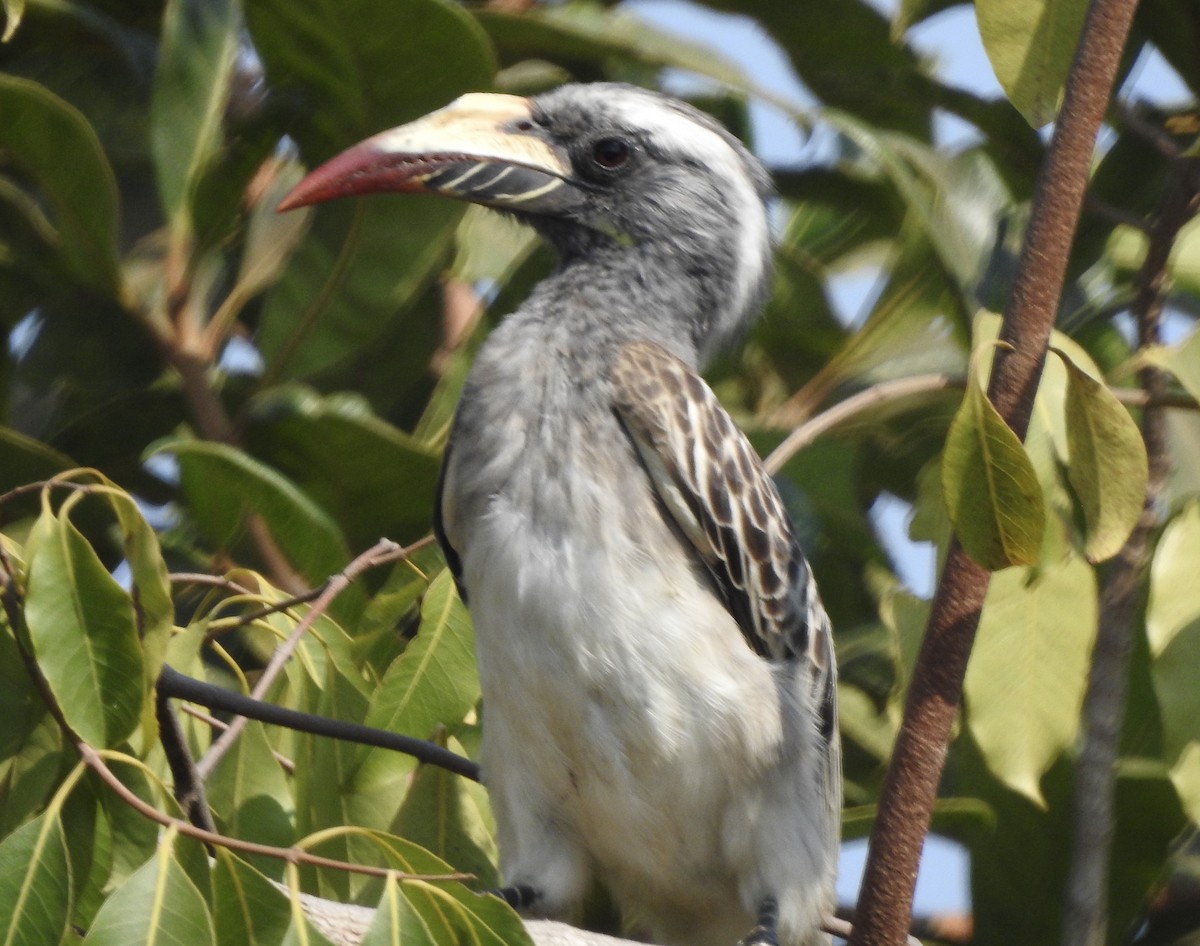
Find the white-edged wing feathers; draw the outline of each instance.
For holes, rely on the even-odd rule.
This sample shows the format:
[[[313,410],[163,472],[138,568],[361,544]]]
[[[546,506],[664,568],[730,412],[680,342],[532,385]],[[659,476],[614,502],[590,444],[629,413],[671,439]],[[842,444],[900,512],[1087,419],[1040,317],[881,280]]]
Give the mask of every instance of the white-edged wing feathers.
[[[623,345],[613,364],[614,408],[634,442],[660,500],[707,567],[728,609],[737,621],[750,648],[769,660],[808,660],[822,705],[822,730],[832,729],[835,675],[828,619],[779,493],[751,445],[704,382],[687,365],[654,343],[642,341]]]

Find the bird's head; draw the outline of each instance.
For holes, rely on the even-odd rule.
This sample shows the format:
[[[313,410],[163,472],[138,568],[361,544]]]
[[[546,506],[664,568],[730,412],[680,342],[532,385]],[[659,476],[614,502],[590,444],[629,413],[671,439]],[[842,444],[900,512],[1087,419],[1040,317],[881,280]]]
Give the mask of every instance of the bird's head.
[[[769,175],[737,139],[709,116],[675,99],[630,86],[611,84],[569,85],[535,97],[472,93],[423,118],[374,136],[341,153],[308,175],[279,205],[284,210],[344,196],[392,191],[441,194],[505,211],[534,226],[567,260],[640,254],[683,275],[719,287],[720,300],[714,304],[699,347],[710,352],[739,332],[760,305],[770,276],[771,249],[765,200],[770,190]]]

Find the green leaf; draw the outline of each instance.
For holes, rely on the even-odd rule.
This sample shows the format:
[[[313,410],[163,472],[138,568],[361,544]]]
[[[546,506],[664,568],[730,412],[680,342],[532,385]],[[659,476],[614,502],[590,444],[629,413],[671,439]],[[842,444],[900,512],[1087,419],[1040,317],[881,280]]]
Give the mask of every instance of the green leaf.
[[[316,586],[345,567],[351,556],[340,531],[327,512],[284,476],[234,447],[213,442],[193,440],[176,440],[160,447],[157,452],[169,452],[179,459],[182,489],[195,514],[196,523],[210,541],[226,545],[242,534],[246,516],[253,513],[261,516],[284,555],[308,582]]]
[[[892,36],[895,41],[903,36],[910,28],[924,21],[942,11],[961,2],[961,0],[900,0],[899,7],[896,12],[892,27]]]
[[[950,518],[964,548],[981,566],[994,571],[1013,565],[1036,563],[1046,523],[1042,495],[1035,471],[1021,443],[990,402],[972,370],[960,408],[948,432],[942,464],[942,486]]]
[[[84,946],[202,946],[215,943],[212,919],[203,897],[175,857],[174,849],[175,835],[172,829],[161,842],[154,856],[126,880],[109,898],[101,908],[83,941]]]
[[[65,260],[78,280],[106,295],[115,294],[119,282],[117,240],[117,193],[114,175],[92,128],[76,109],[35,82],[11,76],[0,76],[0,149],[30,177],[44,195],[52,211]]]
[[[473,893],[460,884],[437,886],[423,881],[408,881],[402,887],[406,899],[430,930],[435,943],[471,943],[477,946],[533,946],[520,918],[504,901],[495,895]]]
[[[30,729],[17,733],[18,739],[10,743],[6,737],[5,753],[0,758],[0,837],[44,809],[47,799],[61,779],[64,768],[73,762],[74,749],[64,749],[61,730],[46,711],[42,696],[26,693],[30,704],[21,708],[35,717]],[[12,670],[28,678],[19,656],[14,652]],[[15,730],[27,721],[14,714],[12,725]],[[0,651],[0,658],[11,655]]]
[[[757,89],[751,79],[736,65],[712,47],[688,41],[675,32],[664,31],[619,7],[610,8],[594,2],[576,2],[570,4],[536,7],[520,12],[506,12],[502,9],[480,9],[475,11],[476,18],[488,33],[507,62],[543,59],[578,67],[585,64],[593,69],[605,67],[615,61],[624,61],[654,68],[675,68],[711,78],[727,88],[771,98],[770,93]]]
[[[346,825],[385,827],[401,797],[396,793],[391,808],[380,812],[374,798],[364,799],[356,790],[353,777],[360,747],[344,741],[320,737],[302,736],[294,756],[296,775],[295,790],[297,831],[304,834]],[[367,710],[367,700],[333,665],[328,664],[315,709],[316,714],[336,719],[362,720]],[[356,863],[374,863],[378,857],[376,849],[357,833],[340,832],[322,845],[321,854]],[[341,871],[322,871],[316,893],[344,901],[357,894],[364,880]]]
[[[277,946],[284,938],[292,919],[292,910],[288,897],[265,876],[224,848],[217,848],[213,873],[213,916],[217,943],[244,946]]]
[[[392,832],[422,846],[459,871],[473,874],[480,889],[499,887],[500,879],[496,866],[496,848],[479,807],[479,801],[472,793],[473,783],[438,766],[424,764],[418,768],[392,827]],[[452,741],[448,747],[462,755],[462,746]]]
[[[449,570],[445,569],[431,582],[422,602],[421,621],[416,636],[388,670],[375,692],[367,719],[370,725],[427,739],[439,725],[453,725],[461,721],[479,700],[479,684],[474,662],[473,637],[469,614],[459,598]]]
[[[191,231],[191,201],[200,176],[222,142],[221,123],[228,95],[240,23],[237,4],[231,0],[168,0],[163,18],[162,37],[151,107],[151,141],[161,202],[176,238]]]
[[[992,772],[1006,785],[1040,805],[1045,805],[1039,781],[1060,754],[1074,744],[1098,615],[1097,595],[1094,572],[1083,560],[1071,557],[1035,572],[1023,569],[1006,570],[992,576],[964,686],[966,721]]]
[[[1052,348],[1068,369],[1066,408],[1069,457],[1068,476],[1083,509],[1088,534],[1086,548],[1087,557],[1094,562],[1110,558],[1118,552],[1140,518],[1146,499],[1148,464],[1144,443],[1137,425],[1105,384],[1086,373],[1061,349]]]
[[[25,6],[25,0],[4,0],[3,8],[6,19],[6,23],[3,33],[0,37],[0,42],[8,42],[14,35],[19,25],[23,15]]]
[[[307,387],[291,385],[271,390],[250,404],[245,434],[248,450],[286,475],[335,517],[355,548],[367,546],[383,535],[403,543],[428,534],[439,467],[438,454],[415,443],[413,438],[379,418],[363,398],[354,394],[338,394],[322,397]]]
[[[1196,667],[1200,665],[1200,592],[1196,580],[1196,564],[1200,559],[1200,501],[1193,499],[1167,525],[1158,544],[1151,567],[1149,596],[1146,613],[1146,630],[1152,658],[1152,679],[1162,719],[1165,757],[1174,768],[1172,776],[1185,794],[1185,804],[1192,813],[1200,811],[1200,730],[1200,687],[1196,687]]]
[[[131,576],[131,592],[141,643],[146,693],[152,693],[164,663],[174,624],[175,610],[167,568],[156,534],[146,521],[133,498],[127,494],[121,493],[110,497],[110,504],[116,513],[122,536],[124,552]],[[155,700],[148,699],[144,702],[141,722],[144,744],[147,748],[157,741],[157,721]]]
[[[395,877],[388,877],[385,882],[383,893],[375,909],[374,917],[364,936],[360,946],[438,946],[442,942],[436,938],[428,925],[413,908],[404,894],[402,886]]]
[[[739,15],[750,13],[768,31],[788,57],[799,79],[824,104],[851,112],[868,123],[903,132],[917,138],[928,140],[932,113],[932,86],[914,50],[892,40],[890,21],[866,0],[839,0],[835,3],[813,0],[800,3],[759,3],[751,10],[740,0],[706,0],[705,5]]]
[[[999,82],[1013,104],[1033,127],[1039,128],[1054,119],[1079,37],[1087,7],[1087,0],[975,0],[976,13],[983,44]]]
[[[1140,357],[1172,373],[1192,398],[1200,402],[1200,328],[1196,328],[1184,339],[1174,346],[1157,346],[1145,349],[1140,353]]]
[[[474,657],[472,628],[468,613],[458,597],[448,568],[444,570],[432,581],[423,600],[419,630],[402,655],[391,665],[374,694],[365,721],[369,725],[426,739],[440,726],[456,726],[477,703],[480,693]],[[380,749],[361,749],[362,765],[354,780],[359,791],[382,797],[391,796],[398,799],[414,763]]]
[[[287,846],[295,837],[293,819],[295,807],[288,781],[279,762],[275,759],[261,723],[250,721],[235,744],[221,759],[208,779],[206,792],[209,803],[218,817],[223,833],[247,840],[278,846]]]
[[[90,544],[70,521],[45,509],[29,537],[28,591],[25,614],[29,635],[39,665],[69,725],[89,744],[99,747],[114,747],[129,737],[136,726],[147,690],[132,600],[108,572]]]
[[[251,0],[246,5],[247,21],[274,93],[303,104],[289,128],[310,167],[363,138],[431,111],[466,91],[490,87],[495,57],[479,25],[457,5],[443,0],[409,0],[403,4],[380,4],[366,0],[327,0],[298,4],[285,0]],[[315,212],[313,225],[266,302],[258,341],[271,377],[308,377],[344,362],[379,338],[392,320],[405,317],[412,303],[445,266],[462,208],[451,201],[384,198],[334,203]],[[426,365],[438,341],[433,331],[428,349],[410,353],[414,363],[396,366],[400,376]],[[413,314],[414,319],[433,320],[431,312]]]
[[[56,810],[44,814],[22,826],[0,843],[0,942],[8,946],[38,946],[58,943],[65,934],[71,913],[71,875],[64,833]]]

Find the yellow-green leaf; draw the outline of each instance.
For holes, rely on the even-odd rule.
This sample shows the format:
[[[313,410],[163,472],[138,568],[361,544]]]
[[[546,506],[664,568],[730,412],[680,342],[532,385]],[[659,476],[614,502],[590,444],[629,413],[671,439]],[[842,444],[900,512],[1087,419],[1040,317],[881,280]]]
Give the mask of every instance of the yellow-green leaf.
[[[291,922],[291,907],[288,897],[265,876],[224,848],[217,848],[213,873],[213,916],[218,942],[248,946],[273,946],[282,940]]]
[[[1151,566],[1150,589],[1146,615],[1146,629],[1152,660],[1152,677],[1161,715],[1166,756],[1173,764],[1180,763],[1190,744],[1200,743],[1200,688],[1197,684],[1196,669],[1200,664],[1200,588],[1197,583],[1197,564],[1200,560],[1200,501],[1192,500],[1166,527],[1160,540]]]
[[[11,76],[0,76],[0,149],[36,183],[47,200],[65,260],[79,279],[106,295],[115,291],[119,282],[117,238],[118,195],[114,175],[93,128],[77,109],[38,83]]]
[[[963,400],[949,430],[942,462],[942,486],[950,519],[965,550],[982,566],[992,571],[1015,565],[1036,563],[1046,522],[1043,501],[1035,470],[1019,439],[998,414],[975,377],[974,365]]]
[[[1142,353],[1142,357],[1154,364],[1170,372],[1193,398],[1200,402],[1200,328],[1196,328],[1178,344],[1168,347],[1164,346],[1149,348]]]
[[[1106,385],[1087,374],[1063,350],[1052,348],[1068,370],[1066,405],[1068,449],[1068,477],[1082,507],[1087,529],[1086,554],[1091,561],[1101,561],[1115,555],[1121,548],[1140,517],[1146,498],[1148,463],[1143,439],[1135,422]]]
[[[3,0],[3,9],[6,20],[5,28],[0,38],[0,42],[7,42],[12,38],[23,16],[25,5],[25,0]]]
[[[1039,128],[1054,119],[1079,36],[1087,6],[1087,0],[975,0],[976,12],[981,38],[997,79],[1012,103],[1033,127]]]
[[[1004,783],[1039,804],[1044,804],[1039,780],[1062,752],[1074,744],[1098,614],[1097,593],[1093,569],[1079,558],[1071,557],[1034,573],[1027,569],[1011,569],[992,576],[965,682],[966,721],[992,772]]]
[[[45,509],[34,526],[28,542],[29,561],[26,624],[37,661],[68,723],[86,741],[95,746],[112,747],[127,739],[135,727],[147,691],[131,596],[113,579],[89,543],[72,523]]]
[[[485,889],[499,886],[495,845],[471,791],[472,783],[437,766],[425,765],[418,768],[392,828],[393,832],[424,847],[448,863],[456,870],[475,875],[479,887]],[[452,741],[448,747],[462,755],[462,746]]]
[[[0,843],[0,942],[8,946],[59,942],[65,933],[71,912],[71,876],[62,825],[56,812],[47,812],[22,826]]]
[[[204,946],[215,943],[212,921],[205,899],[176,859],[174,849],[174,829],[161,840],[156,853],[114,892],[101,908],[83,941],[84,946]]]

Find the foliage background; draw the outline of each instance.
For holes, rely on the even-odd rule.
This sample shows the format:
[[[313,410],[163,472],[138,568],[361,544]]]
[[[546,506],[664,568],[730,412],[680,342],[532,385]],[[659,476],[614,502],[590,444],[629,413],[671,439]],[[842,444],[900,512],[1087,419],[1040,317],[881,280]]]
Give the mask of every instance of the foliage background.
[[[321,941],[262,875],[338,899],[384,906],[374,938],[520,938],[510,916],[452,885],[400,883],[225,851],[207,868],[199,842],[157,830],[83,769],[73,737],[104,751],[115,773],[162,813],[175,813],[152,703],[160,663],[244,689],[258,679],[274,647],[308,614],[314,623],[265,695],[274,702],[474,748],[480,719],[468,621],[433,550],[379,566],[316,611],[301,599],[382,537],[413,544],[427,534],[439,452],[474,345],[553,262],[525,233],[487,213],[431,198],[369,199],[276,216],[273,206],[300,174],[358,139],[426,113],[469,89],[532,93],[563,81],[619,80],[657,86],[672,67],[709,79],[696,101],[747,136],[746,100],[768,94],[713,52],[657,32],[616,6],[592,3],[460,5],[440,0],[5,0],[10,33],[0,53],[0,314],[8,342],[0,369],[0,487],[5,605],[0,643],[0,926],[14,942],[147,942],[152,932],[180,942]],[[1044,143],[1035,129],[1051,119],[1084,7],[1076,0],[979,0],[976,18],[1006,97],[990,100],[944,85],[905,41],[906,30],[949,4],[906,1],[890,21],[861,0],[705,4],[755,18],[820,103],[792,117],[825,144],[819,162],[777,168],[777,291],[746,347],[712,367],[712,384],[765,454],[804,421],[868,389],[879,395],[778,460],[783,486],[837,629],[847,786],[846,837],[867,833],[928,604],[902,585],[868,513],[881,494],[913,503],[912,536],[946,548],[947,502],[987,476],[946,444],[950,424],[985,367],[1012,271]],[[1127,534],[1145,491],[1127,447],[1081,448],[1077,432],[1113,407],[1078,407],[1085,384],[1052,356],[1020,465],[1037,482],[1033,508],[1017,514],[987,491],[954,525],[995,537],[1006,516],[1040,524],[992,583],[934,826],[970,850],[974,943],[1057,942],[1072,839],[1072,789],[1082,697],[1106,565]],[[1129,707],[1121,738],[1109,929],[1112,942],[1123,940],[1152,889],[1187,869],[1167,848],[1200,814],[1200,651],[1200,420],[1200,343],[1194,330],[1176,347],[1135,352],[1127,322],[1149,233],[1195,155],[1200,16],[1188,0],[1146,0],[1127,59],[1153,44],[1194,96],[1170,110],[1123,100],[1114,107],[1073,256],[1055,343],[1083,373],[1127,387],[1138,364],[1171,370],[1170,476],[1159,496],[1153,565],[1139,588]],[[332,858],[441,873],[447,865],[495,882],[494,849],[483,791],[381,750],[341,745],[255,724],[216,762],[210,725],[183,716],[184,735],[207,775],[208,800],[221,833],[271,845],[305,844]],[[1168,303],[1183,321],[1200,314],[1200,231],[1190,223],[1172,238]],[[867,259],[884,273],[869,313],[846,326],[829,301],[830,279]],[[970,122],[981,140],[954,150],[934,147],[931,126],[938,109]]]

